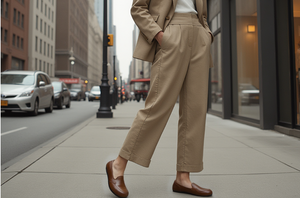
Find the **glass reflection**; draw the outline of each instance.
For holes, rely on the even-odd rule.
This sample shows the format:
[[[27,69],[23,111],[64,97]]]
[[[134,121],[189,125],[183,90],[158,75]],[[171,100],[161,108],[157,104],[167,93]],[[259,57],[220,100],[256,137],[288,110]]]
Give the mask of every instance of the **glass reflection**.
[[[258,49],[258,42],[257,19],[257,0],[235,0],[235,12],[233,16],[235,16],[234,27],[235,28],[233,36],[233,47],[235,48],[235,52],[233,56],[234,60],[233,69],[233,113],[241,116],[258,120],[260,119],[259,98],[259,72]]]
[[[211,47],[211,53],[214,65],[213,69],[212,67],[211,70],[211,109],[217,111],[222,112],[222,77],[221,58],[221,33],[220,33],[215,36],[215,39]]]
[[[297,115],[296,116],[298,126],[300,123],[300,118],[299,114],[300,110],[300,78],[299,80],[300,76],[300,0],[293,0],[294,22],[294,32],[295,50],[295,63],[296,61],[295,68],[295,73],[296,91],[296,111]]]

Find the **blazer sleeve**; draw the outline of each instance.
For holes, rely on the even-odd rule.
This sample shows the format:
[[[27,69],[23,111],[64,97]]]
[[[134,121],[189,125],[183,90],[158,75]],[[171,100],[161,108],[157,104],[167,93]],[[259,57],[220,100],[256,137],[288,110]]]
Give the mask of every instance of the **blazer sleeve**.
[[[131,14],[133,19],[138,27],[140,31],[150,45],[153,42],[154,38],[158,32],[162,31],[162,28],[159,26],[151,15],[149,11],[149,4],[151,0],[133,0],[133,2],[131,10]]]
[[[207,20],[207,1],[205,0],[203,0],[203,9],[202,14],[203,12],[202,16],[205,27],[205,28],[212,36],[212,42],[214,41],[214,37],[208,25]]]

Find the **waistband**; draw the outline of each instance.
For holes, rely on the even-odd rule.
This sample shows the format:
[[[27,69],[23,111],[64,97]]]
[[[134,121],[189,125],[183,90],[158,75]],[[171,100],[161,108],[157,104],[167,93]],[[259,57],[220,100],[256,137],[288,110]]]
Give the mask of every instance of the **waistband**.
[[[169,24],[179,24],[184,25],[182,24],[187,25],[197,25],[201,24],[199,21],[198,15],[193,13],[174,13],[174,14]]]

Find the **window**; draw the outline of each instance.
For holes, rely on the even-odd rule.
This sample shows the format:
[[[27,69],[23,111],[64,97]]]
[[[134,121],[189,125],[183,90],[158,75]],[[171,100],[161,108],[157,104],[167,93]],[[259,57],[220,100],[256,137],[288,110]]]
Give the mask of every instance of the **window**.
[[[8,11],[9,7],[8,9],[9,5],[7,1],[6,3],[5,10],[5,17],[8,18]]]
[[[38,49],[38,37],[36,35],[35,40],[35,50],[37,53]]]
[[[43,12],[43,0],[41,0],[41,12]]]
[[[50,21],[50,16],[51,12],[50,11],[50,6],[48,9],[48,18]]]
[[[54,12],[52,10],[52,23],[54,19]]]
[[[54,0],[52,0],[52,5],[54,5]]]
[[[256,120],[260,120],[260,114],[259,95],[260,91],[259,82],[259,66],[258,47],[257,4],[258,0],[249,0],[245,1],[241,0],[234,0],[235,7],[232,11],[232,32],[231,36],[232,44],[232,97],[232,103],[233,107],[232,112],[234,116],[240,116]],[[251,26],[252,30],[249,30]]]
[[[22,50],[23,48],[23,38],[21,38],[21,41],[20,46]]]
[[[47,5],[45,3],[45,16],[47,16]]]
[[[36,28],[38,31],[38,15],[36,15]]]
[[[40,52],[42,55],[42,39],[40,39]]]
[[[48,25],[48,38],[50,38],[50,25]]]
[[[16,23],[16,13],[17,15],[16,11],[17,13],[16,9],[14,9],[13,22]]]
[[[51,28],[51,40],[53,40],[53,28]]]
[[[17,46],[19,49],[19,36],[17,36]]]
[[[35,70],[38,70],[38,62],[37,64],[38,61],[36,57],[35,60]]]
[[[48,43],[47,54],[48,58],[49,56],[50,52],[49,54],[50,46]]]
[[[46,32],[47,26],[46,22],[44,22],[44,35],[46,35]]]
[[[47,72],[45,73],[49,74],[49,63],[47,63]]]
[[[21,23],[21,27],[24,28],[24,15],[22,13]]]
[[[36,0],[36,8],[40,7],[39,6],[39,0]]]
[[[49,75],[52,76],[52,63],[50,66],[50,71]]]
[[[46,55],[46,42],[44,40],[44,55]]]
[[[4,30],[4,42],[7,42],[7,35],[8,31],[6,30]]]
[[[51,58],[53,58],[53,46],[51,46]]]
[[[43,65],[43,70],[45,73],[46,68],[45,70],[46,64],[44,60]],[[45,82],[46,84],[46,81]]]
[[[17,19],[17,25],[20,25],[20,12],[18,12]]]
[[[42,29],[43,21],[44,20],[40,19],[40,31],[42,34]]]
[[[16,36],[17,35],[13,34],[13,38],[12,42],[13,46],[15,46],[15,42]]]
[[[39,69],[37,69],[41,71],[42,69],[42,62],[43,61],[39,60]]]

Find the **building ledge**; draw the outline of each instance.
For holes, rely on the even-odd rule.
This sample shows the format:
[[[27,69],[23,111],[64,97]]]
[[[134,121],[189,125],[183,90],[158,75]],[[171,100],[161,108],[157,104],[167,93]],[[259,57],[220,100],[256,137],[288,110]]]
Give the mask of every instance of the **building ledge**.
[[[289,128],[277,125],[275,125],[274,128],[275,131],[291,136],[295,137],[300,138],[300,130],[294,129]]]

